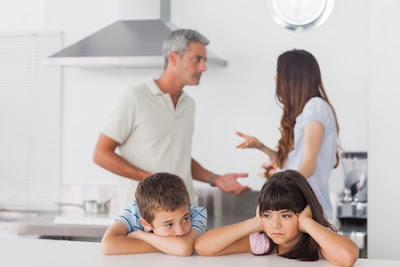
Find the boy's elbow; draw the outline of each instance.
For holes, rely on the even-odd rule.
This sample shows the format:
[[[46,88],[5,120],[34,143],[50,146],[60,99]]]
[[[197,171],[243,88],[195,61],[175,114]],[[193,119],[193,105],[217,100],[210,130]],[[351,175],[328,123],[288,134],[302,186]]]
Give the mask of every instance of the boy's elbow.
[[[116,253],[113,253],[112,249],[108,246],[102,242],[101,244],[101,248],[100,249],[102,254],[105,255],[112,255]]]
[[[215,256],[215,254],[207,248],[208,246],[203,243],[205,242],[197,242],[197,239],[194,246],[194,248],[195,250],[198,255],[203,256]]]
[[[186,256],[191,256],[193,254],[194,250],[193,248],[185,248],[178,252],[179,255],[177,256],[188,257]]]
[[[185,243],[175,246],[174,256],[180,256],[184,257],[191,256],[193,254],[194,250],[193,243],[189,244],[190,243]]]
[[[100,250],[102,254],[107,255],[114,255],[119,253],[115,250],[115,246],[113,246],[109,239],[104,237],[103,238],[101,242]]]

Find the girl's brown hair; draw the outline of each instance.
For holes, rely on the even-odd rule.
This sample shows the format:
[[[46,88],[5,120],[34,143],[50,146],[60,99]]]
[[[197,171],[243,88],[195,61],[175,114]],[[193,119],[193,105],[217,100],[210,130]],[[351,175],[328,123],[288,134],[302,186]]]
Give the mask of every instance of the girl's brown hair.
[[[308,204],[312,212],[313,219],[324,227],[334,229],[325,218],[323,215],[323,210],[314,193],[311,187],[303,176],[299,172],[292,170],[287,170],[285,171],[276,173],[267,180],[262,189],[258,200],[260,217],[264,213],[262,212],[269,210],[275,211],[284,210],[289,210],[295,212],[297,215],[301,213]],[[304,233],[297,244],[292,249],[285,253],[280,255],[281,256],[292,259],[298,259],[304,261],[315,261],[319,259],[319,244],[308,234]],[[269,250],[264,254],[269,254],[274,251],[277,251],[277,245],[268,237],[270,244]]]
[[[294,50],[283,53],[278,57],[277,74],[276,99],[282,104],[283,112],[280,126],[281,138],[279,141],[276,162],[279,167],[283,168],[285,162],[294,144],[294,128],[297,116],[301,113],[306,103],[313,97],[319,97],[326,101],[331,107],[335,117],[337,132],[339,134],[339,127],[334,109],[327,97],[322,81],[320,69],[317,61],[313,55],[306,51],[302,50]],[[337,160],[334,168],[338,165],[339,161],[338,152],[336,155]]]

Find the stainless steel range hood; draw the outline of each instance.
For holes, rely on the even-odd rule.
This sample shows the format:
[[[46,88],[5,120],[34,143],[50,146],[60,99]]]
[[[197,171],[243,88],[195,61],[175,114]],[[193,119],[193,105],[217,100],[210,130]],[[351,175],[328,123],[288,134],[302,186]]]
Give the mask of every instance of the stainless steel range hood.
[[[43,63],[47,65],[70,67],[91,68],[131,68],[160,67],[164,67],[164,58],[162,55],[162,44],[172,30],[178,29],[170,21],[170,0],[160,0],[160,19],[136,20],[124,20],[118,21],[79,41],[46,58]],[[220,58],[208,50],[208,64],[223,66],[227,65],[226,60]],[[140,3],[144,4],[147,0]]]

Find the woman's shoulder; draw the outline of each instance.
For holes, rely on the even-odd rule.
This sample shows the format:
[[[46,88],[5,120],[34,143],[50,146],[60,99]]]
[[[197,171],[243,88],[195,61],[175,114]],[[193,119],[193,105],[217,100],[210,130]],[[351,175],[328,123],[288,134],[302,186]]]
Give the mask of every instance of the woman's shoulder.
[[[320,97],[313,97],[306,103],[303,109],[301,114],[296,118],[296,123],[300,128],[312,121],[318,121],[322,123],[326,127],[333,127],[334,115],[333,111],[330,105],[325,100]]]
[[[325,100],[320,97],[312,97],[306,104],[303,109],[303,110],[302,114],[306,117],[316,117],[314,116],[321,117],[325,117],[329,118],[333,115],[333,111],[330,105]]]
[[[304,109],[305,110],[307,108],[312,108],[327,109],[331,109],[330,105],[324,99],[320,97],[314,97],[310,99],[309,99],[307,103],[305,104]]]

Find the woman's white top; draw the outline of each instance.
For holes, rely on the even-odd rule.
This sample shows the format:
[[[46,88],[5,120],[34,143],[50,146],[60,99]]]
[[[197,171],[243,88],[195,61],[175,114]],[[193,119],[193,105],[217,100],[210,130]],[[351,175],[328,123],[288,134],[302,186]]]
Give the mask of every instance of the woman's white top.
[[[304,107],[302,112],[296,119],[294,130],[294,149],[289,153],[287,161],[284,169],[292,169],[297,170],[301,167],[304,147],[304,138],[305,126],[309,123],[313,121],[321,122],[324,128],[323,136],[320,148],[318,153],[315,170],[314,174],[307,179],[323,208],[325,217],[328,218],[333,218],[333,211],[329,195],[329,178],[334,165],[336,161],[337,137],[337,133],[335,117],[332,109],[328,103],[319,97],[314,97],[309,100]]]

